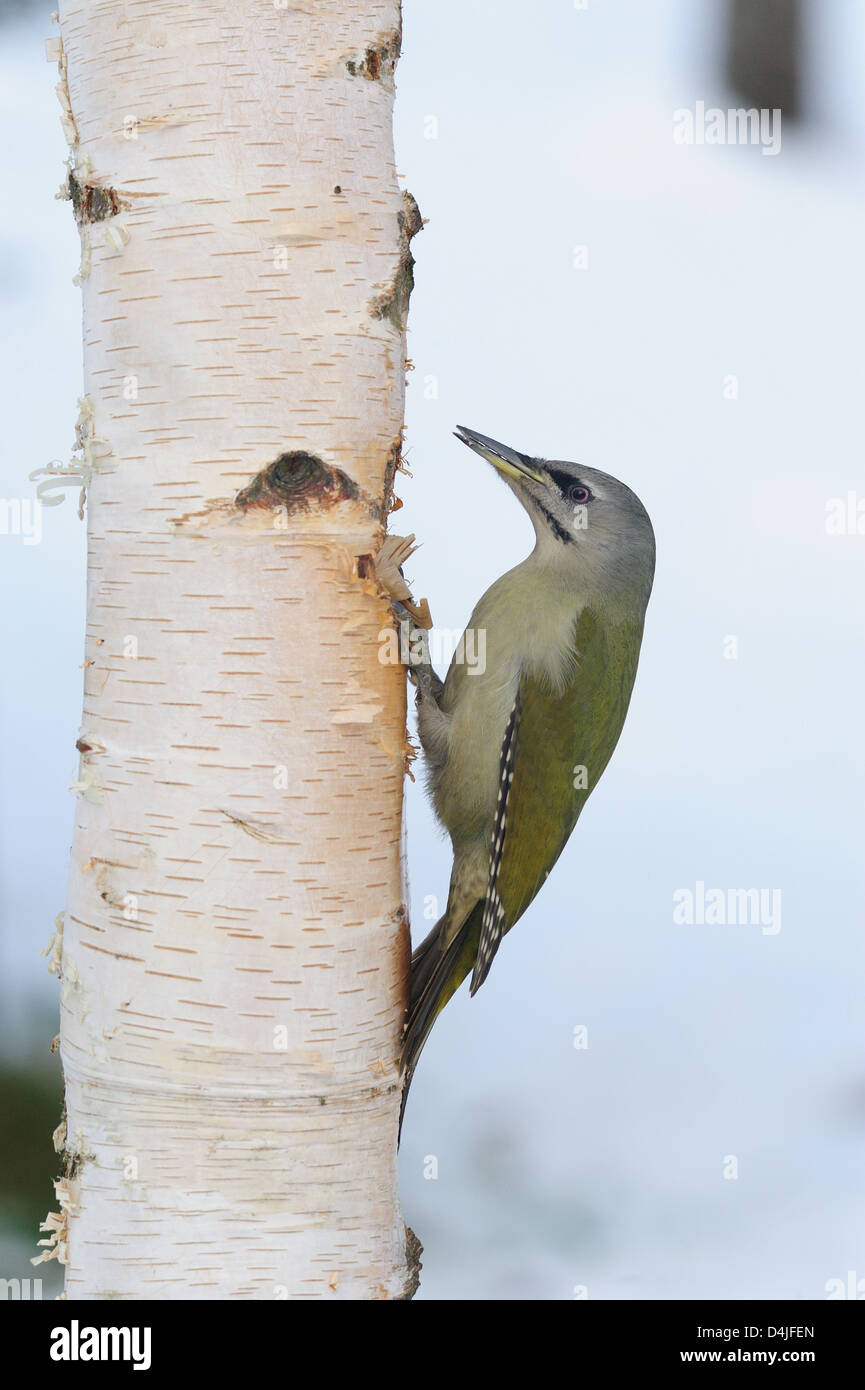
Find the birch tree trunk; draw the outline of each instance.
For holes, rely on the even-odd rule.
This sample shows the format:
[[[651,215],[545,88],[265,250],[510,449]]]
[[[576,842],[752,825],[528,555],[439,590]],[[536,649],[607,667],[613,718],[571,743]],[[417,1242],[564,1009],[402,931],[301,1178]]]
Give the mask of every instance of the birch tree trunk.
[[[64,1167],[46,1255],[66,1259],[69,1299],[389,1298],[412,1292],[396,1185],[397,1063],[409,952],[400,856],[405,737],[403,669],[380,663],[378,634],[392,622],[370,564],[385,528],[401,441],[411,236],[420,224],[414,202],[398,190],[392,148],[393,73],[400,41],[399,0],[221,0],[200,6],[141,0],[65,0],[54,45],[72,164],[68,187],[81,232],[86,392],[77,429],[77,468],[88,489],[89,583],[80,777],[67,912],[54,957],[60,969],[66,1117],[56,1139]]]

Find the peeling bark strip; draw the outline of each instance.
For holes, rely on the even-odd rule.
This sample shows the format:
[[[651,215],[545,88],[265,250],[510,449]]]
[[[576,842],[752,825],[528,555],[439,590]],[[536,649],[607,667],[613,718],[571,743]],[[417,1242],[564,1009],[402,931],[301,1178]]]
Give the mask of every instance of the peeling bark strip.
[[[65,0],[54,56],[60,64],[64,126],[72,144],[70,196],[83,223],[88,591],[84,710],[68,907],[50,956],[61,977],[61,1043],[68,1120],[45,1257],[67,1261],[66,1296],[85,1299],[402,1298],[417,1279],[396,1196],[396,1135],[408,943],[400,860],[406,695],[401,669],[379,662],[378,634],[392,619],[374,575],[403,423],[408,247],[414,219],[396,181],[391,134],[397,0],[317,0],[309,6],[218,0],[205,7],[121,0],[83,6]],[[371,314],[370,303],[386,291],[390,306]]]
[[[381,516],[385,523],[390,512],[399,508],[403,503],[397,503],[394,497],[394,488],[397,471],[406,471],[402,457],[402,432],[393,442],[389,451],[385,468],[383,496],[382,495]]]

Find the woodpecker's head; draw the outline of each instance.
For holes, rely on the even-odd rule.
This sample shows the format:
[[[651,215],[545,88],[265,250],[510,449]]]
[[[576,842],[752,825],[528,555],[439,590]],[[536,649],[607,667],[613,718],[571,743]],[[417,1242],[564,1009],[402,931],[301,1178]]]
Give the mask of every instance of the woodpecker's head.
[[[519,499],[532,520],[537,538],[537,557],[552,564],[597,569],[612,577],[652,580],[655,548],[652,526],[646,510],[633,490],[608,474],[567,461],[533,458],[465,427],[458,427],[455,436],[493,465]]]

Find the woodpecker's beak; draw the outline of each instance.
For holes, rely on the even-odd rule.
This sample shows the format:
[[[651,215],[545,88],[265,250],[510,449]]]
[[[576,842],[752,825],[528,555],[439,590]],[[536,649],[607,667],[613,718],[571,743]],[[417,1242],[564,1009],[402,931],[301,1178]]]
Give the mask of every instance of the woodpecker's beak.
[[[456,437],[491,464],[502,473],[517,480],[526,479],[543,484],[547,480],[531,466],[531,460],[517,451],[490,438],[461,426],[454,431]]]

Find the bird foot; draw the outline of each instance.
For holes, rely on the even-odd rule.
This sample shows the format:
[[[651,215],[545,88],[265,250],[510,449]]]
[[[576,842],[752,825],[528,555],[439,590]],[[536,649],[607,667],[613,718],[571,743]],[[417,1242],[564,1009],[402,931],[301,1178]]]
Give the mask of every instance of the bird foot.
[[[402,615],[397,610],[401,607],[404,615],[408,615],[416,626],[429,630],[433,625],[427,600],[414,601],[401,569],[418,547],[413,534],[406,537],[395,535],[387,535],[373,562],[378,585],[390,599],[399,620]]]
[[[394,535],[386,536],[383,545],[374,559],[375,574],[380,587],[390,600],[400,635],[400,653],[410,679],[416,688],[418,701],[431,700],[437,703],[442,691],[442,682],[431,665],[427,633],[433,626],[427,599],[415,602],[402,572],[402,567],[416,550],[414,534],[405,537]]]

